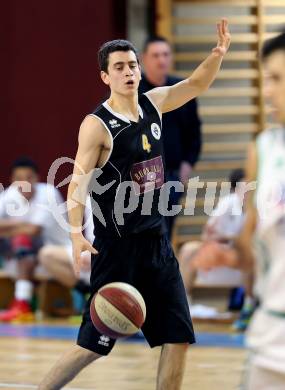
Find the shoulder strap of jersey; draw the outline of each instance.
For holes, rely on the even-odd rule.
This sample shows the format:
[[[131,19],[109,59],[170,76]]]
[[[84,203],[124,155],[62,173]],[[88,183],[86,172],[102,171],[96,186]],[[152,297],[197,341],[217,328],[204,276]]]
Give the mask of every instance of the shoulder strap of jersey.
[[[158,116],[160,121],[161,121],[162,115],[158,108],[151,98],[148,94],[149,93],[144,93],[140,95],[139,99],[139,103],[142,108],[148,113],[156,113]]]
[[[121,119],[108,110],[102,103],[101,105],[96,108],[92,114],[93,115],[99,119],[103,124],[111,133],[113,137],[113,138],[123,129],[128,126],[130,124],[126,122]]]

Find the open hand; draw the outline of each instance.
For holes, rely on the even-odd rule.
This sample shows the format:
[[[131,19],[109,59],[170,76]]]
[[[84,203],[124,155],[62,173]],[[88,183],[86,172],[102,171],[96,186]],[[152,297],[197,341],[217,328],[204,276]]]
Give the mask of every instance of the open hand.
[[[91,244],[88,240],[87,241],[81,233],[80,235],[79,235],[72,239],[73,251],[73,263],[75,272],[78,277],[79,274],[81,269],[84,268],[84,262],[82,257],[81,256],[82,252],[88,251],[92,253],[93,254],[97,254],[98,252]]]
[[[218,38],[217,46],[211,51],[218,56],[224,56],[226,53],[230,45],[231,36],[230,35],[228,27],[228,22],[226,19],[222,19],[220,23],[217,24],[217,28]]]

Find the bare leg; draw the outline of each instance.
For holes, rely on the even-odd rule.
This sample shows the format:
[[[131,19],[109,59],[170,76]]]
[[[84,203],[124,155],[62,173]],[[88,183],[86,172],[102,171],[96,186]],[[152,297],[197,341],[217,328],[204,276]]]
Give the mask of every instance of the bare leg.
[[[178,255],[178,259],[180,267],[180,270],[184,285],[187,293],[191,294],[197,275],[197,271],[191,264],[191,259],[192,257],[201,246],[203,244],[200,242],[189,242],[185,244],[184,244],[180,250]]]
[[[59,360],[52,368],[48,373],[40,384],[37,390],[56,390],[60,389],[65,385],[71,381],[81,370],[92,362],[96,360],[102,356],[93,352],[81,347],[76,345],[63,356]]]
[[[180,390],[181,388],[185,366],[186,360],[186,354],[189,344],[166,344],[162,346],[161,354],[159,364],[157,380],[157,385],[156,390]]]
[[[65,286],[71,288],[76,284],[77,280],[74,272],[69,253],[67,251],[64,247],[49,245],[42,248],[39,252],[38,257],[39,261],[48,271],[52,276],[55,279],[61,283]]]
[[[244,271],[243,276],[243,282],[245,290],[245,295],[248,297],[252,297],[250,298],[254,299],[253,289],[254,283],[254,279],[255,277],[254,272],[252,269],[248,269],[250,270]]]
[[[18,261],[17,265],[18,271],[18,275],[17,280],[31,280],[33,276],[33,272],[36,265],[36,262],[34,257],[32,256],[27,256]]]

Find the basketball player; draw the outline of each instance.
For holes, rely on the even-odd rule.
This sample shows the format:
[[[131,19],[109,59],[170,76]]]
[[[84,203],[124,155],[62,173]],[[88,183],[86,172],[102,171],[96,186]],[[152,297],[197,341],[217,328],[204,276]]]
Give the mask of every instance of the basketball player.
[[[271,389],[280,390],[285,388],[285,344],[284,340],[285,328],[285,264],[284,259],[285,245],[285,115],[285,32],[280,35],[266,42],[262,52],[262,59],[265,72],[265,82],[264,95],[268,99],[277,125],[262,132],[251,146],[249,151],[247,165],[247,178],[249,182],[257,181],[256,193],[248,198],[245,226],[240,239],[236,244],[238,251],[233,251],[231,260],[228,261],[228,265],[239,266],[239,261],[243,261],[243,266],[250,266],[254,260],[251,248],[254,237],[257,274],[257,291],[260,305],[253,316],[247,334],[247,344],[252,352],[246,388],[250,390],[266,390]]]
[[[78,232],[72,233],[73,247],[76,271],[80,270],[80,255],[82,251],[89,250],[93,253],[91,277],[91,286],[94,294],[101,286],[113,281],[127,282],[135,286],[143,295],[147,309],[147,319],[142,329],[147,340],[151,347],[162,346],[156,389],[161,390],[177,390],[181,388],[187,348],[189,344],[195,341],[185,292],[177,261],[170,246],[161,214],[159,212],[159,197],[164,179],[164,171],[161,132],[161,114],[179,107],[208,89],[219,71],[223,57],[227,51],[230,41],[227,21],[223,20],[218,25],[218,44],[209,56],[193,73],[191,77],[173,86],[156,88],[138,98],[138,89],[141,73],[135,48],[128,41],[118,40],[105,43],[99,51],[99,63],[103,82],[110,87],[111,94],[108,100],[97,108],[94,114],[86,116],[81,126],[74,175],[82,175],[80,168],[88,173],[95,167],[101,167],[101,174],[95,171],[97,184],[92,186],[92,193],[94,201],[104,218],[104,224],[99,221],[99,214],[94,215],[95,237],[94,247]],[[39,389],[59,389],[75,377],[82,368],[100,357],[108,354],[115,344],[115,340],[102,341],[103,336],[94,327],[90,319],[89,304],[87,306],[79,332],[77,343],[52,369],[40,385]],[[82,202],[77,201],[74,195],[77,185],[73,180],[69,187],[68,200],[77,204],[69,213],[71,227],[81,229],[86,185],[85,181],[81,188]],[[149,195],[153,198],[151,212],[145,212],[144,203]],[[131,183],[128,189],[129,206],[125,208],[126,200],[120,191]],[[123,223],[118,214],[122,209],[131,211],[124,214]],[[131,200],[139,203],[137,208],[132,207]],[[108,189],[100,196],[100,191],[103,187]]]

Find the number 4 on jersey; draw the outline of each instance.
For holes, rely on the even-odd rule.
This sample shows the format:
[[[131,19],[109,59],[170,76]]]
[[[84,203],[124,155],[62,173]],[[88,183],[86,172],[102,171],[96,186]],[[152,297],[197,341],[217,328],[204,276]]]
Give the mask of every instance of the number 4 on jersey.
[[[149,154],[151,151],[151,145],[148,140],[147,136],[144,134],[142,134],[142,142],[143,150],[146,150]]]

